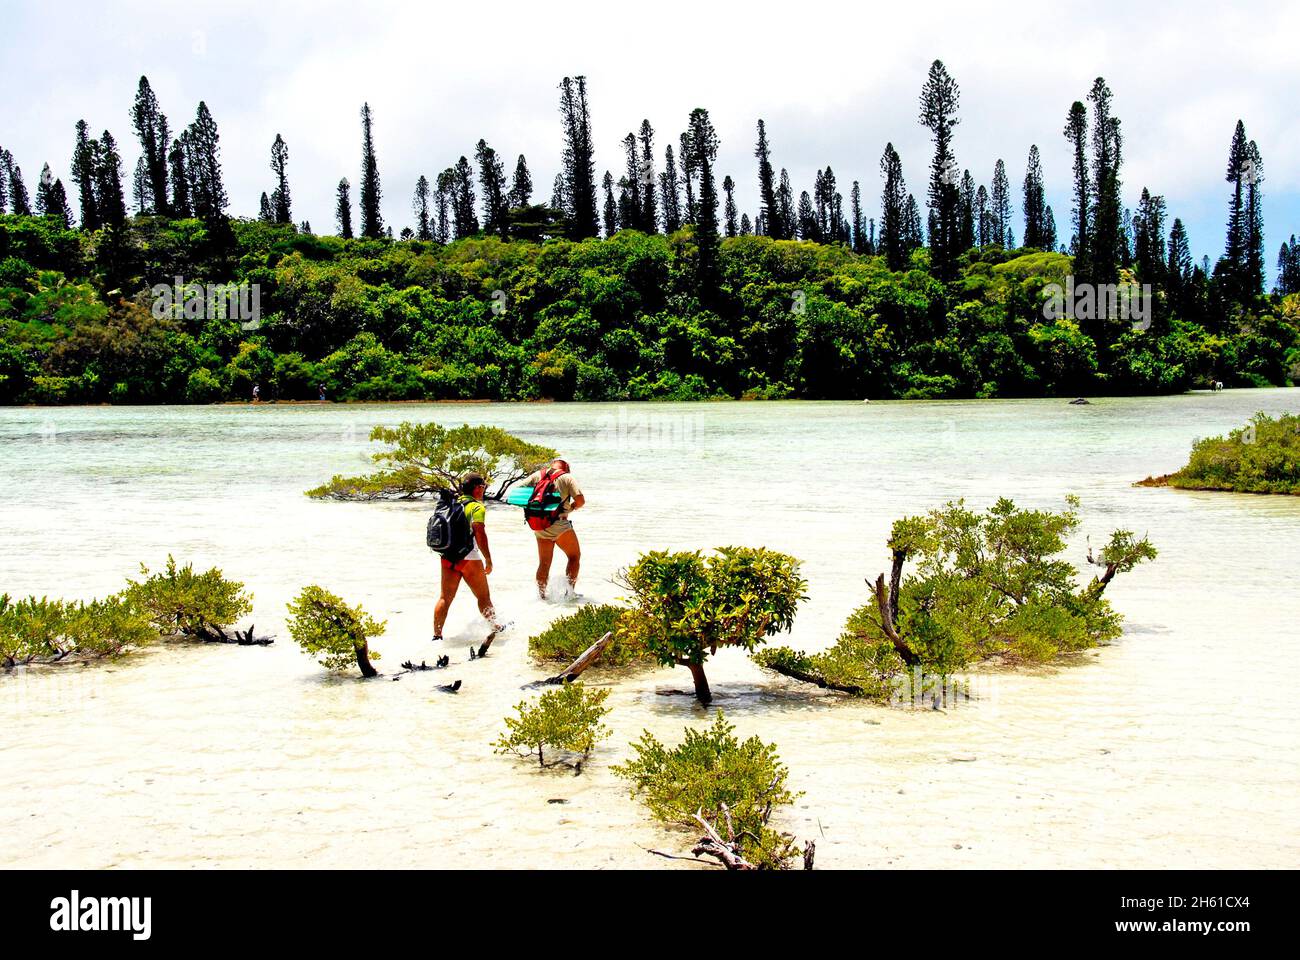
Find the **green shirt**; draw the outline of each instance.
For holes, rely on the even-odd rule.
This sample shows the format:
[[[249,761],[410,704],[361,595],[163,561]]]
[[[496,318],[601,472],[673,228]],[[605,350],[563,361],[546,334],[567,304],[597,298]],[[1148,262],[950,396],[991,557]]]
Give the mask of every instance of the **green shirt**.
[[[459,499],[463,506],[466,515],[472,527],[475,523],[486,524],[486,508],[484,503],[473,498],[467,495],[462,495]]]

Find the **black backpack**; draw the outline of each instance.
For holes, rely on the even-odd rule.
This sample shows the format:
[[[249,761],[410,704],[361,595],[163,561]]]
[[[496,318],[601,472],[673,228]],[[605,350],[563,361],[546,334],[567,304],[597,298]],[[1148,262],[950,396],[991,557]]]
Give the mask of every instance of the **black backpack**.
[[[474,544],[471,526],[462,503],[451,489],[438,490],[439,501],[427,523],[426,542],[429,548],[453,564],[462,560],[472,551]]]

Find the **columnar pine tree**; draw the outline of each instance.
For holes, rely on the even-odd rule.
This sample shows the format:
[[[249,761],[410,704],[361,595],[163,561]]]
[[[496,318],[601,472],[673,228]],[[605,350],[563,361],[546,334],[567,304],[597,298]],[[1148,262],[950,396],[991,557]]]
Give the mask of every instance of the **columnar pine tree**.
[[[72,226],[73,217],[71,209],[68,203],[67,194],[61,179],[56,178],[50,190],[49,207],[50,207],[48,215],[53,217],[66,229]]]
[[[1090,180],[1087,153],[1087,110],[1081,101],[1075,101],[1071,106],[1063,133],[1070,143],[1073,159],[1074,197],[1073,214],[1074,240],[1072,252],[1074,257],[1074,274],[1079,282],[1087,280],[1091,275],[1090,256],[1088,247],[1092,229],[1092,211],[1091,206],[1092,188]]]
[[[259,211],[259,221],[266,223],[275,223],[275,215],[271,201],[265,191],[263,191],[260,198]]]
[[[861,204],[861,194],[859,182],[855,180],[852,185],[851,192],[852,240],[852,248],[855,253],[862,254],[866,252],[865,224]]]
[[[640,183],[642,204],[640,229],[647,233],[655,233],[658,229],[658,209],[656,199],[656,186],[657,180],[654,168],[653,144],[654,130],[647,118],[643,120],[639,128],[640,165],[638,171],[638,178]]]
[[[83,230],[95,230],[102,224],[95,198],[95,175],[97,160],[96,144],[89,138],[87,122],[83,119],[78,121],[76,128],[77,136],[72,160],[71,179],[78,189],[81,226]]]
[[[1138,276],[1144,283],[1164,283],[1167,268],[1164,232],[1165,220],[1165,202],[1162,196],[1152,194],[1144,186],[1138,208],[1133,217],[1134,264]]]
[[[1232,186],[1224,255],[1216,272],[1223,279],[1232,299],[1239,299],[1242,285],[1241,279],[1245,273],[1249,232],[1249,223],[1245,200],[1249,181],[1254,175],[1249,163],[1249,146],[1243,122],[1238,120],[1233,136],[1225,178]]]
[[[373,139],[373,116],[367,101],[363,106],[361,113],[363,132],[363,149],[361,182],[359,196],[361,235],[368,238],[379,238],[385,235],[380,207],[382,192]]]
[[[618,232],[618,211],[613,192],[613,179],[610,172],[606,171],[603,178],[602,184],[604,192],[604,235],[608,239]]]
[[[991,213],[993,226],[992,235],[992,243],[1006,247],[1011,246],[1010,237],[1012,211],[1009,182],[1003,159],[998,159],[995,164],[990,199]]]
[[[697,270],[697,287],[701,299],[707,302],[715,298],[721,282],[717,187],[713,170],[718,148],[718,139],[706,108],[696,108],[691,112],[689,126],[689,153],[699,184],[695,237],[698,251]]]
[[[37,211],[39,215],[55,218],[63,228],[68,228],[71,224],[71,213],[67,205],[66,192],[60,180],[55,179],[47,162],[43,167],[37,193]]]
[[[1036,145],[1031,145],[1028,157],[1026,172],[1023,184],[1024,246],[1038,249],[1048,249],[1046,238],[1046,210],[1043,177],[1039,150]]]
[[[147,77],[141,75],[132,111],[132,121],[142,149],[141,161],[149,184],[148,197],[153,207],[140,212],[151,212],[169,216],[167,154],[171,136],[166,117],[161,111],[156,97],[151,88]]]
[[[934,155],[931,165],[928,199],[933,216],[933,227],[929,241],[934,272],[941,279],[950,280],[956,277],[956,259],[961,251],[961,212],[958,167],[952,148],[953,129],[959,122],[957,116],[960,100],[959,88],[939,59],[932,63],[920,100],[920,122],[930,130],[934,144]]]
[[[832,168],[828,165],[822,173],[821,180],[821,196],[818,203],[818,221],[820,234],[825,242],[835,242],[838,238],[838,214],[835,208],[835,199],[837,195],[837,183]]]
[[[680,201],[680,184],[672,145],[665,147],[665,170],[660,176],[660,193],[663,210],[665,232],[671,234],[682,228],[682,215]]]
[[[96,188],[96,199],[98,208],[106,225],[113,227],[121,227],[126,219],[126,206],[121,177],[121,161],[115,140],[109,131],[105,130],[101,136],[97,153]]]
[[[598,232],[594,154],[589,110],[584,75],[573,78],[565,77],[560,85],[565,144],[563,159],[565,179],[565,197],[569,205],[565,210],[571,239],[583,239],[596,236]]]
[[[724,178],[723,187],[726,197],[724,211],[725,234],[728,238],[737,236],[738,228],[737,209],[734,198],[734,182],[729,175]]]
[[[807,191],[801,191],[797,214],[798,232],[798,238],[802,240],[816,241],[818,229],[815,209],[811,197]]]
[[[1053,211],[1051,205],[1045,206],[1043,241],[1043,249],[1050,251],[1055,252],[1057,247],[1057,230]]]
[[[0,147],[0,214],[4,214],[8,212],[8,183],[7,172],[4,161],[6,151]]]
[[[563,173],[557,173],[553,183],[553,190],[550,203],[551,208],[563,214],[569,208],[569,204],[566,194],[565,178]]]
[[[1120,185],[1121,148],[1120,121],[1111,114],[1111,93],[1103,78],[1098,77],[1088,97],[1092,104],[1092,171],[1096,192],[1096,201],[1092,235],[1089,242],[1089,261],[1093,280],[1098,283],[1115,283],[1118,279],[1118,268],[1123,259],[1121,227],[1123,219]]]
[[[642,223],[642,208],[643,204],[638,143],[635,133],[629,132],[622,140],[625,157],[625,174],[618,179],[619,191],[618,209],[620,225],[624,228],[639,229]]]
[[[278,132],[272,146],[271,168],[276,176],[276,186],[272,194],[271,200],[274,222],[281,224],[292,224],[290,187],[288,183],[286,170],[289,154],[286,143]]]
[[[884,185],[881,196],[882,208],[879,247],[890,270],[902,270],[907,264],[910,251],[908,247],[908,198],[900,158],[891,143],[887,143],[880,164]]]
[[[1275,292],[1283,296],[1300,293],[1300,245],[1293,233],[1288,242],[1284,242],[1281,246],[1278,259],[1278,275]]]
[[[456,173],[454,168],[447,168],[438,175],[435,184],[435,194],[436,222],[435,239],[440,243],[447,243],[454,239],[454,218],[453,213],[456,184]]]
[[[476,210],[476,200],[473,182],[473,170],[466,157],[461,156],[454,168],[454,188],[452,199],[455,233],[457,240],[469,237],[479,232],[480,226]]]
[[[143,215],[151,211],[153,204],[149,179],[144,157],[142,156],[137,160],[132,179],[132,197],[137,214]]]
[[[171,215],[181,220],[193,217],[193,209],[190,197],[190,179],[185,159],[186,151],[182,141],[184,134],[181,138],[174,139],[168,156],[169,164],[169,174],[171,181]]]
[[[777,239],[786,239],[787,235],[782,219],[776,191],[775,176],[770,157],[770,148],[767,138],[764,119],[758,119],[758,139],[754,155],[758,158],[758,169],[760,200],[760,210],[767,234]]]
[[[692,224],[696,223],[698,219],[698,212],[695,191],[695,184],[697,173],[697,168],[690,141],[690,134],[687,130],[681,134],[679,140],[679,158],[682,170],[682,180],[685,197],[685,205],[683,210],[684,222]]]
[[[340,236],[344,239],[352,239],[354,235],[352,216],[352,206],[350,192],[350,184],[347,178],[342,178],[337,185],[336,196],[336,220]]]
[[[906,226],[904,236],[904,242],[910,258],[911,252],[924,246],[925,242],[919,205],[914,196],[909,193],[907,203]]]
[[[748,213],[744,213],[741,215],[740,226],[740,236],[751,236],[753,233],[753,228]]]
[[[959,233],[959,249],[963,251],[968,250],[976,244],[976,230],[975,205],[976,185],[970,172],[967,168],[963,173],[960,190],[961,196],[961,211]]]
[[[204,101],[200,101],[195,120],[186,131],[188,150],[185,160],[191,183],[190,194],[195,213],[200,218],[211,223],[224,219],[224,213],[228,200],[224,185],[220,161],[219,136],[216,123]]]
[[[780,173],[777,197],[777,204],[779,215],[779,235],[773,234],[770,227],[766,233],[779,239],[793,239],[796,220],[796,216],[793,191],[787,170],[783,167]]]
[[[509,238],[509,204],[507,198],[506,178],[504,165],[494,150],[481,138],[476,147],[476,159],[479,166],[479,182],[483,191],[484,213],[484,230],[488,233],[495,233],[504,240]]]
[[[995,233],[992,213],[990,207],[988,190],[981,184],[977,189],[974,204],[974,215],[976,222],[976,236],[979,247],[983,247],[992,243]]]
[[[617,214],[618,222],[621,228],[629,228],[629,225],[635,225],[639,220],[640,213],[638,204],[632,193],[632,188],[628,178],[625,174],[617,180]]]
[[[532,179],[527,164],[525,156],[520,154],[517,160],[509,195],[509,204],[511,208],[525,207],[529,205],[533,191]]]
[[[430,202],[430,186],[426,177],[422,174],[417,181],[413,198],[413,210],[416,220],[416,226],[415,237],[422,241],[430,241],[433,237],[431,227]]]
[[[1263,292],[1265,267],[1264,254],[1264,230],[1262,208],[1262,183],[1264,179],[1261,154],[1255,141],[1251,140],[1248,145],[1247,158],[1251,175],[1247,178],[1246,197],[1246,252],[1242,288],[1246,297],[1252,299]]]
[[[0,165],[4,166],[1,172],[7,181],[10,206],[13,214],[23,216],[30,216],[32,212],[29,197],[22,174],[21,168],[17,165],[9,151],[0,149]]]
[[[1187,233],[1181,219],[1175,218],[1170,232],[1166,273],[1171,286],[1181,286],[1191,281],[1193,265]]]

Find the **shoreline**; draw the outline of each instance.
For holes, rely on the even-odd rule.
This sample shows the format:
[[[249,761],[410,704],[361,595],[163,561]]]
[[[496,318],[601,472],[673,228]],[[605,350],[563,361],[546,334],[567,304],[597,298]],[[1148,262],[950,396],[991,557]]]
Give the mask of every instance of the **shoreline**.
[[[1078,395],[1070,394],[1032,396],[923,398],[865,398],[857,400],[800,398],[717,397],[685,400],[668,399],[558,400],[551,398],[481,399],[330,400],[229,400],[211,403],[170,403],[134,404],[91,403],[49,404],[0,404],[0,409],[22,410],[163,408],[168,407],[202,408],[284,406],[291,407],[348,407],[418,405],[431,406],[550,405],[560,406],[583,405],[724,404],[729,403],[762,404],[790,403],[807,404],[909,404],[1004,403],[1059,400],[1071,405],[1092,406],[1106,400],[1159,399],[1248,392],[1300,390],[1300,383],[1286,386],[1245,386],[1214,390],[1210,388],[1195,388],[1179,393],[1145,394],[1094,394],[1088,404],[1073,404]],[[1136,485],[1151,485],[1140,482]]]

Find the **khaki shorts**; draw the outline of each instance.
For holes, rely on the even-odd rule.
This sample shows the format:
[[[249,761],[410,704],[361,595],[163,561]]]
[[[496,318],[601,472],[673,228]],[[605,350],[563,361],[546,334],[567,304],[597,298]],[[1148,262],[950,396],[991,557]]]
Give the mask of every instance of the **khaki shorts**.
[[[533,531],[538,540],[553,541],[557,539],[565,533],[573,531],[573,526],[570,520],[566,517],[555,521],[548,528]]]

